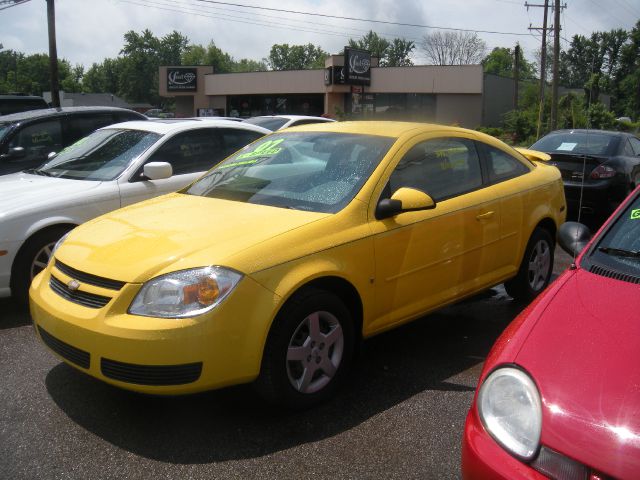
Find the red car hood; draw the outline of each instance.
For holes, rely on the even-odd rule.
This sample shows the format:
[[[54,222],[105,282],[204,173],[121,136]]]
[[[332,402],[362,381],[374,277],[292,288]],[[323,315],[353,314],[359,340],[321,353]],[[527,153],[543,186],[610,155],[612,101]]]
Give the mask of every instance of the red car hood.
[[[640,471],[640,285],[599,276],[578,268],[558,291],[536,323],[514,360],[529,372],[538,385],[543,402],[542,443],[604,473],[620,478],[636,478]]]

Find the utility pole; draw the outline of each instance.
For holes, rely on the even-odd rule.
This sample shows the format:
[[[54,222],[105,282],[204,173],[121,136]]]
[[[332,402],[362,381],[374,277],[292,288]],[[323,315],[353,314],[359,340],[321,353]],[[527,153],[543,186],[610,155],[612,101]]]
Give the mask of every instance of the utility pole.
[[[560,41],[560,0],[555,0],[554,11],[554,41],[553,50],[554,56],[553,67],[552,90],[551,121],[551,130],[557,130],[558,102],[558,75],[559,63]]]
[[[57,52],[55,26],[55,11],[54,0],[46,0],[47,4],[48,33],[49,45],[50,71],[50,75],[52,106],[56,108],[60,107],[58,68]]]
[[[515,110],[518,110],[519,90],[519,81],[520,65],[521,49],[519,44],[516,44],[514,51],[515,55],[514,62],[514,99],[513,101]]]
[[[547,26],[549,0],[545,0],[544,5],[535,5],[524,3],[528,10],[529,7],[543,7],[544,9],[542,33],[541,55],[540,64],[540,77],[539,100],[539,109],[538,114],[536,139],[539,139],[541,135],[542,118],[544,109],[544,105],[546,81],[546,62],[547,30],[549,29]],[[538,28],[534,28],[530,25],[529,30],[541,30]]]

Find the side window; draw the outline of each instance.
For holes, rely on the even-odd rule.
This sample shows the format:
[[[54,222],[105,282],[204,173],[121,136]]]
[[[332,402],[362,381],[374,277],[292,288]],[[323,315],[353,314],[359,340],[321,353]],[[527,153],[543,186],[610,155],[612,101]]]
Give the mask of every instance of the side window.
[[[133,112],[120,112],[116,114],[115,115],[115,123],[123,122],[128,121],[133,121],[144,120],[146,119],[137,114]]]
[[[90,134],[97,129],[114,123],[114,119],[112,115],[108,113],[103,114],[93,115],[76,115],[70,116],[68,120],[69,124],[69,134],[65,143],[70,144]]]
[[[486,154],[488,178],[490,183],[496,183],[516,177],[529,172],[529,169],[516,158],[501,150],[485,144],[481,144]]]
[[[49,153],[54,152],[59,152],[62,148],[61,125],[60,120],[50,120],[29,125],[22,129],[14,136],[9,145],[9,148],[21,147],[25,149],[25,155],[21,160],[30,161],[36,160],[41,161],[46,161]]]
[[[418,144],[411,149],[398,164],[390,178],[390,193],[392,194],[403,186],[418,189],[428,194],[437,201],[455,196],[482,187],[482,177],[479,158],[474,143],[470,140],[459,138],[444,138],[425,141]]]
[[[220,161],[239,150],[248,144],[265,135],[264,134],[248,130],[227,128],[218,130],[222,138],[224,148],[218,161]]]
[[[640,140],[639,140],[635,138],[629,138],[629,140],[631,147],[633,151],[633,156],[640,156]]]
[[[206,171],[219,162],[222,158],[220,156],[223,152],[221,139],[216,129],[199,129],[191,131],[182,132],[169,139],[151,156],[148,162],[169,162],[172,166],[174,175],[185,174]]]

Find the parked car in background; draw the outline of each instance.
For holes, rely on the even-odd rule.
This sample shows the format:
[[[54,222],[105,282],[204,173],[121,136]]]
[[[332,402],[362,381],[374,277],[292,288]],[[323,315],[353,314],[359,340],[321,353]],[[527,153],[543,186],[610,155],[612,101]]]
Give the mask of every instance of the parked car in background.
[[[267,116],[258,116],[245,119],[245,122],[263,127],[273,131],[280,130],[291,127],[309,124],[329,122],[335,122],[335,120],[329,118],[313,116],[293,115],[269,115]]]
[[[640,182],[640,139],[629,133],[595,130],[585,130],[578,129],[553,131],[533,144],[532,149],[548,153],[552,157],[552,161],[561,171],[571,219],[576,219],[579,207],[582,213],[604,219],[610,215],[617,206]]]
[[[587,226],[569,221],[560,227],[559,244],[578,259],[554,283],[514,320],[497,341],[485,362],[474,400],[466,420],[462,452],[462,471],[464,479],[637,479],[640,469],[640,188],[637,188],[591,240]]]
[[[52,153],[58,152],[101,127],[130,120],[147,120],[143,115],[131,110],[112,107],[63,107],[56,109],[47,109],[33,110],[0,117],[0,175],[17,172],[27,169],[37,167],[44,163]]]
[[[77,225],[106,212],[146,199],[180,189],[194,180],[204,172],[233,152],[269,132],[259,127],[228,121],[208,122],[168,122],[133,121],[114,125],[100,129],[60,152],[41,167],[0,177],[0,289],[0,297],[12,295],[25,300],[30,281],[47,263],[54,244],[68,231]]]
[[[69,364],[101,380],[123,388],[155,394],[180,394],[253,381],[266,399],[293,407],[307,407],[328,398],[345,378],[360,340],[421,317],[426,313],[505,281],[511,295],[528,301],[546,287],[552,271],[556,229],[565,219],[565,202],[559,170],[545,165],[546,153],[524,151],[528,158],[496,139],[474,131],[445,126],[397,122],[332,122],[296,127],[268,135],[226,159],[188,187],[176,193],[112,212],[74,229],[58,245],[47,268],[31,283],[31,312],[41,339]]]
[[[0,116],[32,110],[50,108],[44,98],[38,96],[24,95],[0,95]]]
[[[175,114],[172,112],[168,112],[161,109],[155,108],[153,109],[145,110],[144,115],[150,119],[159,118],[163,119],[168,118],[174,118]]]

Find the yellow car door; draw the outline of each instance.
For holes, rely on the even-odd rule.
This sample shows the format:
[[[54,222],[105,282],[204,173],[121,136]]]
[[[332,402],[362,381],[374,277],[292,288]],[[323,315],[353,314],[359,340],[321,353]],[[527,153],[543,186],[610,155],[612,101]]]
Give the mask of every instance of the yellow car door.
[[[499,255],[497,244],[500,236],[500,201],[487,195],[483,188],[480,159],[474,142],[468,138],[451,136],[444,138],[417,138],[398,154],[399,160],[389,175],[384,178],[385,185],[380,197],[387,198],[401,187],[415,188],[428,194],[437,202],[433,210],[407,212],[381,220],[373,219],[371,224],[374,234],[376,273],[375,283],[376,301],[371,323],[364,326],[365,335],[375,333],[402,322],[413,319],[428,311],[443,305],[467,292],[478,290],[489,281]]]

